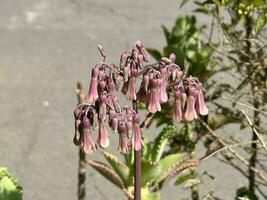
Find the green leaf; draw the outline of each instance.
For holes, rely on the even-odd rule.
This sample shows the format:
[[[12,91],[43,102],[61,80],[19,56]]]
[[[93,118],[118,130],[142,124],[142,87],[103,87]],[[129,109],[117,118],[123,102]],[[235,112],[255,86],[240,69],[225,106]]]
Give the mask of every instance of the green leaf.
[[[262,30],[266,23],[266,14],[265,13],[261,13],[261,15],[260,13],[256,21],[256,25],[255,29],[256,33],[260,32]]]
[[[249,199],[250,200],[258,200],[258,197],[251,191],[247,188],[246,187],[242,187],[238,189],[237,188],[235,200],[239,200],[240,198],[240,197]]]
[[[22,198],[22,188],[19,184],[14,176],[9,172],[7,168],[0,168],[0,199],[7,200],[21,200]]]
[[[158,192],[151,192],[150,193],[149,188],[146,187],[142,187],[141,190],[141,196],[143,200],[160,200],[160,193]]]
[[[191,170],[187,170],[185,171],[180,175],[178,177],[175,182],[175,185],[179,185],[183,183],[188,180],[196,177],[196,174],[192,173]]]
[[[175,126],[173,125],[168,125],[168,126],[164,128],[160,134],[155,138],[152,153],[152,160],[156,162],[158,162],[160,159],[167,143],[169,138],[177,133],[177,130]]]
[[[191,188],[199,184],[200,184],[200,180],[197,178],[193,178],[195,179],[189,179],[184,186],[184,188]]]
[[[144,145],[142,149],[142,160],[151,160],[153,147],[152,143],[150,142],[149,141],[144,135],[143,133],[142,137]]]
[[[146,186],[153,182],[156,178],[160,176],[161,172],[161,167],[158,163],[149,161],[142,160],[142,178],[141,182],[142,186]]]
[[[178,154],[173,154],[166,156],[162,159],[159,162],[160,166],[161,164],[162,171],[163,173],[168,171],[171,167],[178,166],[181,162],[182,161],[184,160],[185,156],[185,154],[180,154],[176,153]]]
[[[103,154],[105,158],[113,169],[120,177],[123,181],[125,185],[126,184],[130,182],[129,179],[129,169],[127,165],[121,161],[116,156],[112,154],[107,152],[103,152]]]
[[[121,189],[124,189],[125,187],[123,182],[119,175],[114,172],[110,167],[105,164],[101,162],[91,160],[87,160],[87,163],[92,167],[95,169],[108,180],[117,186]]]
[[[126,165],[131,169],[134,163],[134,150],[135,149],[131,148],[128,153],[124,155],[124,158],[126,162]]]
[[[166,172],[168,173],[162,173],[160,177],[158,178],[154,184],[155,189],[157,190],[161,188],[162,188],[163,184],[167,182],[173,178],[178,174],[189,168],[194,167],[198,165],[198,162],[196,161],[185,161],[187,162],[182,162],[177,166],[172,167]]]
[[[146,48],[147,51],[151,56],[157,60],[160,60],[162,56],[160,52],[158,50],[151,48]]]

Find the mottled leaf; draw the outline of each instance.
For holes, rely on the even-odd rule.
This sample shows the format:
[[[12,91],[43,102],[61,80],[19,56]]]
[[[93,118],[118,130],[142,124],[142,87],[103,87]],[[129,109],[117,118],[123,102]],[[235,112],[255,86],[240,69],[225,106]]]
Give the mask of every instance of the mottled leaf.
[[[129,169],[127,165],[121,161],[116,156],[112,154],[107,152],[103,152],[103,154],[105,158],[116,173],[120,176],[124,183],[125,184],[127,184],[129,181]]]
[[[87,160],[87,163],[92,167],[95,169],[108,180],[117,186],[122,189],[124,188],[124,184],[122,180],[119,175],[114,172],[110,167],[105,164],[101,162],[91,160]]]
[[[177,130],[175,126],[174,125],[170,125],[166,127],[165,127],[157,137],[155,138],[152,153],[152,160],[156,162],[158,162],[160,159],[167,143],[169,138],[177,133]]]

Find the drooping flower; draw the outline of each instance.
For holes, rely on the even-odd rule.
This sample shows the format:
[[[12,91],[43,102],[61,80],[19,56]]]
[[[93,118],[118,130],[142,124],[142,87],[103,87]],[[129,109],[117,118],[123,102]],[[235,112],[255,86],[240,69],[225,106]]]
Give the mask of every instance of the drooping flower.
[[[115,88],[116,86],[114,82],[110,77],[107,82],[107,84],[108,92],[111,93],[115,92]]]
[[[93,68],[91,74],[92,74],[91,76],[91,80],[89,90],[87,96],[85,97],[85,101],[91,104],[98,98],[98,91],[97,89],[98,85],[98,81],[99,69],[97,68]]]
[[[126,64],[128,59],[131,55],[130,52],[124,52],[121,54],[120,63],[121,67],[124,67]]]
[[[112,130],[116,132],[118,127],[118,121],[117,114],[115,110],[110,110],[109,113],[109,124]]]
[[[130,78],[129,79],[128,87],[127,90],[126,95],[125,93],[127,99],[130,100],[136,100],[136,79],[138,75],[138,70],[136,69],[132,69]]]
[[[123,68],[123,78],[124,82],[128,81],[128,79],[130,75],[131,62],[129,60]]]
[[[97,143],[99,147],[105,148],[109,146],[109,141],[107,129],[106,129],[104,121],[99,121],[99,132],[98,136]]]
[[[77,106],[74,111],[74,118],[77,119],[78,119],[79,116],[82,111],[81,110],[79,106]]]
[[[117,97],[113,95],[109,96],[111,97],[111,100],[113,105],[116,112],[119,113],[121,109],[120,106],[119,102],[118,97]]]
[[[172,117],[173,121],[173,122],[177,122],[177,123],[181,121],[182,121],[183,117],[182,104],[182,94],[180,90],[179,89],[174,91],[174,109]]]
[[[104,121],[106,119],[107,109],[107,95],[100,95],[99,102],[99,111],[98,116],[100,121]]]
[[[86,116],[83,120],[82,125],[83,123],[83,151],[86,153],[91,154],[94,150],[95,152],[96,148],[95,144],[93,140],[93,136],[91,126],[91,124],[88,118]]]
[[[159,87],[157,79],[151,79],[150,82],[150,90],[148,106],[148,111],[152,113],[154,113],[158,111],[161,111],[160,98],[158,90],[158,85]]]
[[[171,60],[174,64],[176,60],[176,55],[173,53],[171,53],[169,57],[170,61]]]
[[[122,153],[127,153],[129,151],[130,141],[127,135],[127,129],[125,125],[125,123],[121,122],[120,122],[118,126],[119,140],[118,150]]]
[[[141,136],[141,131],[139,123],[140,119],[141,118],[137,115],[134,115],[133,118],[133,132],[132,141],[132,145],[136,151],[142,150],[141,149],[143,145],[143,142]]]
[[[160,99],[162,103],[163,101],[163,103],[168,101],[167,89],[168,83],[168,72],[166,68],[162,68],[160,69],[161,75],[161,80],[160,95]]]
[[[187,97],[186,110],[184,116],[185,120],[190,121],[194,120],[192,119],[197,119],[197,114],[195,108],[196,103],[197,91],[195,87],[195,86],[190,85],[189,88],[189,96]]]
[[[150,59],[148,54],[143,45],[141,41],[137,41],[135,44],[135,46],[139,51],[142,56],[144,61],[147,62],[149,62]]]
[[[207,115],[208,113],[208,109],[206,104],[204,98],[202,90],[203,88],[202,89],[202,85],[200,82],[198,85],[198,93],[196,103],[196,108],[198,113],[202,115]]]
[[[123,77],[117,74],[113,73],[113,82],[114,80],[116,90],[118,91],[121,85],[122,80],[123,82]]]
[[[149,83],[149,76],[148,74],[144,74],[143,77],[142,82],[141,82],[139,90],[137,94],[137,97],[140,102],[147,103],[149,99],[148,96],[147,92]]]

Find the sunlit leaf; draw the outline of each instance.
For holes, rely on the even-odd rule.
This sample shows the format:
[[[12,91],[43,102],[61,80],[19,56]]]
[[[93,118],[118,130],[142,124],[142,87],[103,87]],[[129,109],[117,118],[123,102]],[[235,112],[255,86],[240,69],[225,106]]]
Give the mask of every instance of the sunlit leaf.
[[[266,23],[266,14],[265,13],[261,13],[258,17],[256,21],[256,25],[255,29],[256,33],[260,32],[264,27]]]

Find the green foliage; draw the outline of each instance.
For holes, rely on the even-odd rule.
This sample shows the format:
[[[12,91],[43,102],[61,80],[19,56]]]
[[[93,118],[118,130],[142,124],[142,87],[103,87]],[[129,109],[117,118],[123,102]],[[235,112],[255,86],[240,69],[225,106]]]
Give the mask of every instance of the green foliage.
[[[121,177],[113,170],[107,165],[101,162],[90,160],[88,160],[87,163],[95,169],[102,175],[111,182],[121,189],[125,188]]]
[[[189,155],[184,153],[176,153],[168,155],[164,155],[164,151],[166,147],[168,139],[174,135],[178,133],[178,132],[175,126],[168,126],[162,130],[153,143],[144,138],[144,144],[141,163],[142,165],[142,199],[147,200],[155,200],[159,199],[159,194],[158,190],[163,186],[164,182],[169,180],[174,174],[174,177],[181,172],[197,164],[195,161],[187,161]],[[90,160],[89,159],[88,164],[97,170],[101,174],[111,182],[117,186],[125,192],[130,199],[133,191],[134,179],[134,171],[133,152],[130,152],[124,156],[124,161],[119,160],[116,156],[106,152],[102,153],[109,164],[109,165],[96,161]]]
[[[243,188],[239,188],[236,193],[236,197],[235,200],[239,200],[241,198],[239,197],[245,198],[249,200],[258,200],[258,197],[252,192],[247,188],[245,187],[241,187]]]
[[[260,32],[260,30],[261,32],[266,23],[266,13],[260,13],[256,21],[255,29],[256,33]]]
[[[236,14],[241,15],[247,15],[252,11],[258,10],[259,9],[263,6],[265,5],[266,1],[264,0],[228,0],[214,0],[215,3],[221,7],[226,7],[231,9],[231,10],[236,12]]]
[[[9,172],[7,168],[0,168],[0,199],[3,200],[21,200],[22,198],[22,188],[19,184],[15,177]]]
[[[169,139],[170,138],[174,135],[177,134],[177,130],[175,126],[174,125],[170,125],[166,127],[165,127],[159,135],[155,138],[153,147],[151,151],[151,160],[156,162],[160,162],[159,161],[161,158],[167,143]]]
[[[168,56],[173,52],[176,56],[176,62],[182,69],[184,66],[184,61],[187,60],[192,65],[189,69],[189,74],[194,75],[198,75],[204,71],[205,71],[210,59],[210,57],[213,52],[212,48],[211,48],[201,40],[202,28],[198,28],[195,16],[187,16],[183,17],[178,17],[174,26],[170,31],[165,27],[163,25],[163,29],[165,37],[167,44],[164,48],[162,53],[154,49],[148,48],[148,52],[157,60],[164,56]]]
[[[129,167],[124,163],[120,161],[117,157],[112,154],[107,152],[103,152],[103,154],[105,158],[113,169],[121,178],[125,185],[129,184],[133,180],[130,180],[128,179],[130,170],[129,171]]]

